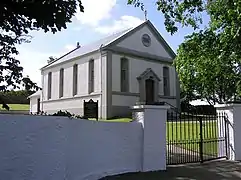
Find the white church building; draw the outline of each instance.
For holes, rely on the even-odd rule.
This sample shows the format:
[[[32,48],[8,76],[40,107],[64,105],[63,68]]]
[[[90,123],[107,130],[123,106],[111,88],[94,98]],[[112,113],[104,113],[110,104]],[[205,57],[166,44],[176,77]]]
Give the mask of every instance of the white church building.
[[[104,118],[110,118],[116,116],[125,116],[130,115],[130,107],[139,102],[149,103],[161,101],[167,102],[175,107],[179,107],[180,102],[180,92],[179,83],[173,62],[176,55],[150,21],[146,21],[136,27],[117,33],[86,46],[78,46],[75,49],[41,68],[42,82],[42,91],[30,96],[30,112],[35,113],[38,111],[43,111],[51,114],[60,110],[67,111],[76,114],[83,115],[83,102],[91,100],[98,101],[99,111],[99,117]]]

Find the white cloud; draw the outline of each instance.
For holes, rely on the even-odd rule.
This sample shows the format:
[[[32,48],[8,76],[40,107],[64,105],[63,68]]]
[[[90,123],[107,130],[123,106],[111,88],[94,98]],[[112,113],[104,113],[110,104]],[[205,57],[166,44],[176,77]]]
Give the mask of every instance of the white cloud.
[[[64,53],[47,53],[36,51],[33,50],[25,47],[25,48],[20,46],[18,49],[20,53],[17,57],[20,61],[20,67],[21,65],[24,69],[23,70],[23,74],[24,76],[29,75],[29,76],[33,82],[36,82],[40,87],[41,85],[41,75],[40,68],[46,65],[48,60],[50,56],[57,57],[58,57]]]
[[[133,16],[129,16],[125,15],[126,16],[122,16],[119,20],[115,20],[112,24],[108,25],[100,26],[96,27],[95,30],[96,31],[102,34],[109,34],[126,29],[137,26],[138,25],[142,23],[144,21],[138,18]]]
[[[77,20],[78,20],[83,24],[94,26],[97,26],[101,20],[110,18],[111,16],[110,12],[116,4],[116,0],[82,0],[81,2],[83,3],[84,9],[84,13],[79,12],[79,9],[76,15]]]

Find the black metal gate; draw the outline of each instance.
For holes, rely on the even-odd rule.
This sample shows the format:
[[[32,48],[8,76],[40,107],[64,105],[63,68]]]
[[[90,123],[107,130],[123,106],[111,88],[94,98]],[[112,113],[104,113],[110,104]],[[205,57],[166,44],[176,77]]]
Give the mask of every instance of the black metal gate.
[[[222,158],[227,158],[227,116],[223,113],[212,115],[206,115],[199,113],[180,113],[173,110],[170,110],[167,115],[167,133],[166,137],[167,145],[167,164],[181,164],[185,163],[202,162]]]

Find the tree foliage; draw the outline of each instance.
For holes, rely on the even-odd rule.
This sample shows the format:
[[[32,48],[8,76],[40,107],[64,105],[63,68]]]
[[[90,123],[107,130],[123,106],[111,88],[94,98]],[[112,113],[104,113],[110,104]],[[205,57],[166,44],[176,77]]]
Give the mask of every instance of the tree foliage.
[[[49,32],[55,33],[67,27],[67,23],[70,23],[72,18],[76,12],[78,6],[82,13],[84,9],[80,0],[15,0],[2,0],[0,3],[0,91],[4,91],[10,86],[16,87],[21,81],[23,68],[20,65],[20,61],[14,57],[19,53],[15,46],[24,42],[29,42],[28,33],[33,30],[38,30],[42,29],[45,32],[51,31]]]
[[[241,74],[241,65],[239,61],[236,56],[232,55],[219,53],[219,49],[222,44],[219,38],[216,34],[211,31],[206,30],[201,32],[192,34],[192,35],[187,37],[185,42],[181,44],[178,50],[178,55],[175,61],[175,65],[182,83],[182,89],[186,92],[192,93],[193,91],[197,95],[206,100],[211,104],[220,103],[224,103],[231,100],[236,99],[240,96],[239,88],[240,90]]]
[[[41,89],[37,84],[38,83],[34,83],[29,77],[30,76],[27,76],[22,79],[23,85],[25,89],[25,91],[30,92],[35,92]]]
[[[1,0],[0,3],[0,91],[6,91],[8,87],[16,88],[20,85],[22,80],[25,85],[26,90],[36,85],[28,78],[22,78],[22,71],[23,69],[20,65],[20,60],[15,58],[19,53],[15,45],[30,41],[28,33],[33,30],[44,30],[44,32],[49,32],[55,33],[62,30],[67,28],[67,23],[70,23],[72,18],[78,9],[83,13],[84,9],[80,0],[13,0]],[[4,101],[0,95],[0,102],[3,106],[7,108],[7,106]]]
[[[206,100],[211,104],[220,103],[224,103],[230,100],[234,100],[240,97],[241,88],[240,84],[241,72],[241,18],[241,1],[237,0],[217,0],[213,1],[195,0],[188,1],[186,0],[157,0],[156,3],[157,9],[163,13],[165,20],[165,24],[166,30],[172,34],[178,31],[179,25],[186,26],[190,26],[197,31],[186,37],[184,42],[179,46],[175,63],[181,82],[181,87],[186,94],[194,94]],[[203,15],[207,15],[209,17],[209,21],[205,28],[199,30]],[[130,3],[143,8],[144,4],[139,0],[128,0],[129,5]]]

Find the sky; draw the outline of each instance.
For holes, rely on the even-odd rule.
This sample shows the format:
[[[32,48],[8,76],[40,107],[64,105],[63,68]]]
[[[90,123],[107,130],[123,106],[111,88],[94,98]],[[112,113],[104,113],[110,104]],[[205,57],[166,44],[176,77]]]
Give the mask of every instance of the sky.
[[[41,87],[41,75],[40,68],[47,64],[47,61],[50,56],[59,57],[62,55],[75,48],[78,41],[82,46],[114,33],[137,25],[144,21],[144,12],[139,8],[137,8],[131,5],[127,5],[127,0],[81,0],[85,9],[84,13],[78,12],[75,15],[72,19],[72,23],[67,24],[67,29],[52,35],[52,32],[45,33],[42,31],[34,31],[29,34],[32,36],[31,43],[22,44],[17,47],[20,53],[17,58],[20,60],[20,64],[24,69],[22,74],[27,75]],[[172,36],[166,32],[164,25],[164,19],[162,14],[156,9],[155,0],[144,0],[145,7],[148,13],[147,17],[153,24],[171,47],[176,52],[178,45],[182,43],[185,35],[190,34],[193,30],[190,28],[180,28],[178,32]]]

